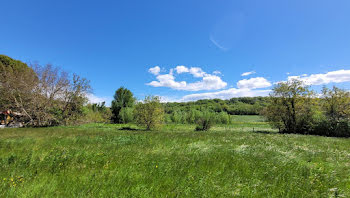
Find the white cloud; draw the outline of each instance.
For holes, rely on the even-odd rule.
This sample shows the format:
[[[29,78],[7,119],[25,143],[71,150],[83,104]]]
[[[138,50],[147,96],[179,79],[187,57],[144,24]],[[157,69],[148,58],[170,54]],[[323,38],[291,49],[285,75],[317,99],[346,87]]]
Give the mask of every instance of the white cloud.
[[[173,97],[163,96],[159,96],[158,94],[159,99],[160,97],[160,101],[161,103],[176,102],[180,102],[180,100]]]
[[[183,66],[177,66],[175,69],[178,74],[184,73],[188,73],[189,71],[189,69],[187,67]]]
[[[174,99],[174,98],[165,97],[162,101],[165,102],[170,102],[179,101],[177,102],[193,101],[201,99],[213,99],[217,98],[222,99],[229,99],[235,97],[243,97],[266,96],[272,91],[268,87],[272,86],[271,82],[263,77],[254,77],[256,78],[244,79],[237,82],[237,88],[231,88],[224,90],[212,92],[200,93],[186,95],[181,98]],[[205,90],[214,90],[221,89],[227,86],[227,83],[223,81],[220,77],[213,74],[220,74],[218,73],[208,74],[198,67],[188,68],[184,66],[179,66],[174,69],[178,73],[191,73],[195,77],[201,77],[202,80],[192,83],[188,83],[184,81],[178,82],[176,81],[172,71],[168,74],[160,75],[156,76],[158,81],[153,81],[148,85],[163,87],[169,87],[173,89],[180,90],[196,91]],[[350,82],[350,70],[346,70],[339,70],[321,74],[303,74],[299,76],[288,76],[288,80],[297,79],[304,81],[308,85],[318,85],[332,83]],[[266,88],[262,90],[256,90],[260,88]]]
[[[249,75],[257,73],[255,71],[251,71],[249,72],[245,72],[240,75],[243,76],[248,76]]]
[[[219,71],[217,70],[212,73],[215,75],[219,75],[223,74]]]
[[[269,81],[262,77],[255,77],[257,78],[244,79],[237,82],[237,87],[240,89],[254,89],[270,87],[272,85]]]
[[[165,74],[157,75],[156,77],[157,81],[153,81],[146,84],[155,87],[168,87],[177,90],[195,91],[206,90],[216,90],[224,88],[227,86],[227,83],[222,80],[219,76],[208,74],[198,67],[191,67],[189,70],[187,67],[183,66],[178,66],[174,69],[171,69],[169,74]],[[173,70],[175,70],[178,74],[185,73],[189,73],[198,78],[201,76],[202,80],[196,82],[190,83],[185,82],[187,81],[176,81],[173,72]]]
[[[187,83],[184,81],[179,82],[175,81],[175,77],[172,75],[172,71],[171,73],[162,75],[159,75],[156,77],[158,81],[153,81],[147,84],[148,85],[155,87],[167,87],[175,89],[179,89],[180,90],[186,87]]]
[[[220,77],[212,75],[208,75],[204,77],[201,81],[199,81],[192,83],[188,83],[184,81],[180,81],[180,82],[176,81],[174,76],[170,74],[165,74],[163,75],[159,75],[156,77],[158,81],[153,81],[147,84],[148,85],[155,87],[167,87],[178,90],[194,91],[207,90],[214,90],[221,89],[227,86],[227,83],[223,81]]]
[[[209,90],[216,90],[224,88],[227,86],[227,83],[223,81],[222,80],[220,77],[213,75],[207,75],[203,77],[202,81],[195,82],[193,83],[189,83],[184,90],[192,91]]]
[[[189,71],[194,77],[203,77],[203,76],[207,75],[201,68],[197,67],[191,67]]]
[[[335,83],[350,82],[350,70],[339,70],[335,71],[332,71],[327,73],[321,74],[312,74],[308,76],[305,74],[304,74],[300,76],[288,76],[288,80],[297,79],[304,81],[305,84],[308,85],[320,85],[324,84]]]
[[[153,74],[156,75],[158,75],[160,72],[160,67],[159,66],[155,66],[155,67],[149,69],[148,71]]]
[[[266,96],[272,91],[270,90],[259,90],[241,89],[231,88],[229,89],[216,92],[201,93],[195,94],[185,95],[187,96],[182,97],[181,101],[193,101],[203,99],[229,99],[235,97],[247,97],[262,96]]]
[[[111,105],[111,101],[114,99],[111,97],[100,97],[90,93],[88,94],[86,94],[86,95],[88,99],[89,103],[100,103],[105,102],[106,104],[106,106],[110,106]]]

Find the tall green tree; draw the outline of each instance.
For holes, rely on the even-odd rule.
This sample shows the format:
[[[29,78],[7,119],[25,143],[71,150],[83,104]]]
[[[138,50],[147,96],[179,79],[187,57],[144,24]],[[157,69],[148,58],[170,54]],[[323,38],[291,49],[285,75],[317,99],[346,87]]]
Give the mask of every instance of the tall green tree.
[[[115,123],[122,123],[124,119],[122,118],[120,114],[123,108],[131,108],[133,107],[135,103],[135,99],[132,92],[129,90],[123,87],[120,87],[115,93],[111,108],[112,110],[112,121]]]
[[[312,128],[312,120],[314,112],[313,103],[313,92],[309,90],[309,87],[304,85],[302,81],[298,80],[290,80],[292,81],[282,82],[277,84],[273,89],[273,91],[270,95],[270,99],[269,103],[263,113],[267,119],[274,127],[279,128],[281,132],[294,133],[308,133]]]
[[[322,91],[321,106],[320,104],[323,115],[318,121],[317,125],[315,129],[314,134],[330,136],[346,137],[350,137],[350,92],[333,86],[333,88],[331,89],[324,87]]]
[[[333,122],[339,122],[345,120],[349,120],[350,118],[350,92],[347,91],[333,86],[333,88],[331,89],[324,87],[322,90],[323,100],[322,104],[322,108],[327,118]]]

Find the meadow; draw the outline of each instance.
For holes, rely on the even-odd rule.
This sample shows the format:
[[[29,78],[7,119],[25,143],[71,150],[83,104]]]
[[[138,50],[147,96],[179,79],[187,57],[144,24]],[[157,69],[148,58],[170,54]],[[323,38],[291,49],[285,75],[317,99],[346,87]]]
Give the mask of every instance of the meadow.
[[[208,132],[194,132],[195,125],[183,125],[169,124],[156,131],[146,131],[133,125],[91,124],[78,126],[64,127],[5,129],[0,130],[0,197],[350,197],[350,139],[288,134],[279,134],[258,116],[234,116],[232,124],[215,126]]]

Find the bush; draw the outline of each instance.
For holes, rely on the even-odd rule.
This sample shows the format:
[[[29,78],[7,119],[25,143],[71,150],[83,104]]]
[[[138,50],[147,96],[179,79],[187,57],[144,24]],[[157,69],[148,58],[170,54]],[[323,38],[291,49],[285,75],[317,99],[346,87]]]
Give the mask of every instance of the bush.
[[[134,120],[133,109],[134,108],[128,107],[124,107],[126,108],[122,108],[119,113],[119,118],[120,122],[126,124],[124,123],[129,123],[133,121]]]
[[[222,112],[218,114],[217,119],[218,120],[217,123],[226,124],[230,124],[230,115],[225,112]]]
[[[195,130],[198,131],[207,131],[213,126],[215,117],[213,113],[209,112],[204,112],[202,117],[200,117],[197,121],[197,125]]]
[[[105,107],[105,103],[104,102],[100,104],[94,103],[96,104],[89,104],[85,106],[84,105],[83,112],[84,116],[79,120],[79,123],[109,123],[111,119],[112,114],[110,109],[107,107]]]
[[[160,97],[154,96],[147,96],[144,100],[144,101],[137,104],[134,110],[135,119],[137,124],[142,126],[146,126],[148,131],[149,130],[157,128],[158,128],[162,125],[164,116],[164,110],[159,98]]]
[[[349,120],[350,116],[350,94],[348,91],[340,89],[336,87],[331,88],[333,89],[323,88],[322,93],[322,97],[320,101],[321,111],[321,115],[317,117],[315,126],[311,134],[327,136],[344,137],[350,137],[350,124]]]

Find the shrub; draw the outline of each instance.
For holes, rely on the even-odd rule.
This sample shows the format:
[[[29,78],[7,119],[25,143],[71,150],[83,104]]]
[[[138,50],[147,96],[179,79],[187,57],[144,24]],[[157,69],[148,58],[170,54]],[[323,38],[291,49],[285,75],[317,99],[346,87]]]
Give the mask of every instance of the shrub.
[[[105,103],[104,102],[100,104],[95,103],[86,105],[83,109],[83,112],[84,116],[80,119],[79,123],[109,123],[112,115],[111,110],[107,107],[105,107]]]
[[[156,96],[147,96],[144,100],[144,101],[137,104],[134,111],[135,119],[137,124],[142,126],[146,126],[147,130],[149,130],[157,128],[161,126],[163,122],[164,114],[164,110],[162,105],[160,102],[160,98]]]
[[[202,116],[203,117],[200,117],[197,121],[197,125],[195,130],[198,131],[207,131],[213,126],[214,122],[214,114],[210,112],[204,112]]]
[[[134,108],[128,107],[124,107],[126,108],[122,108],[119,113],[119,118],[120,122],[126,124],[124,123],[129,123],[133,121],[134,120],[133,109]]]
[[[219,113],[217,117],[218,121],[217,123],[226,124],[230,124],[230,115],[225,112],[220,112],[222,113]]]

